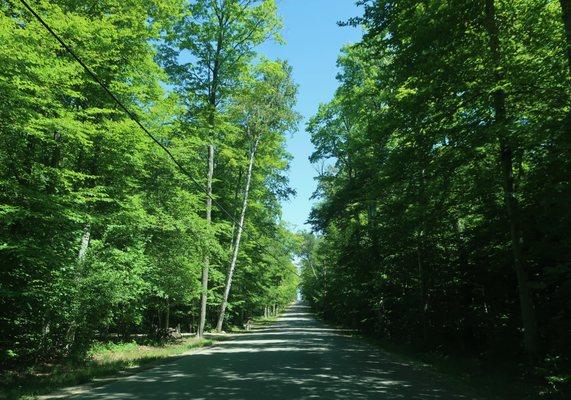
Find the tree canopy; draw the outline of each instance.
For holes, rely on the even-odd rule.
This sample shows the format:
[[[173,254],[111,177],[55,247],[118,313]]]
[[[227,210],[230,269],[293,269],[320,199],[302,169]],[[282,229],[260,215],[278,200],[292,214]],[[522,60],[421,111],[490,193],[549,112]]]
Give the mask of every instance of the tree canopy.
[[[318,236],[306,238],[303,254],[303,294],[326,316],[394,340],[416,344],[428,350],[443,348],[488,360],[514,358],[541,364],[548,376],[564,376],[570,362],[571,248],[569,225],[571,206],[570,64],[566,54],[569,44],[569,2],[535,0],[437,1],[374,1],[362,1],[363,16],[346,22],[364,27],[363,41],[345,48],[339,58],[339,86],[333,100],[323,105],[307,125],[315,147],[311,160],[322,165],[316,197],[319,201],[309,218]]]
[[[280,91],[279,80],[264,81],[263,70],[270,76],[289,78],[289,66],[280,62],[260,61],[255,46],[277,35],[281,25],[274,2],[153,0],[83,2],[60,0],[34,2],[35,10],[192,176],[186,176],[18,1],[0,1],[0,168],[0,317],[2,329],[1,363],[22,366],[74,356],[83,357],[91,342],[111,333],[125,336],[138,332],[159,336],[178,325],[184,331],[197,332],[202,269],[207,255],[211,268],[206,329],[215,323],[233,240],[236,208],[244,195],[244,170],[248,167],[249,146],[243,118],[237,113],[243,105],[256,109],[253,84]],[[297,243],[281,221],[280,199],[291,194],[285,173],[291,156],[285,151],[285,135],[291,126],[296,87],[290,82],[281,114],[257,121],[259,131],[265,133],[253,173],[243,240],[238,259],[226,324],[237,325],[268,307],[284,307],[296,296],[297,276],[291,260]],[[214,219],[212,225],[205,219],[207,143],[215,143],[218,155],[214,169]],[[217,68],[211,62],[218,35],[222,35]],[[218,67],[218,79],[211,75]]]

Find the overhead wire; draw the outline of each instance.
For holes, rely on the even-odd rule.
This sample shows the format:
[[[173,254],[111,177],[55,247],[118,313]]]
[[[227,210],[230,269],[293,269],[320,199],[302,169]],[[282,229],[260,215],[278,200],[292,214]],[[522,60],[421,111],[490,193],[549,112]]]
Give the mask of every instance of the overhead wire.
[[[87,73],[104,91],[119,107],[154,143],[160,147],[183,174],[201,191],[205,193],[215,206],[242,230],[242,234],[249,237],[252,241],[265,250],[264,252],[279,263],[281,261],[262,244],[248,232],[240,222],[236,219],[234,215],[221,205],[209,192],[183,165],[161,141],[155,137],[139,119],[103,82],[99,77],[52,28],[35,10],[26,0],[19,0],[24,6],[73,58],[76,62],[80,64]]]

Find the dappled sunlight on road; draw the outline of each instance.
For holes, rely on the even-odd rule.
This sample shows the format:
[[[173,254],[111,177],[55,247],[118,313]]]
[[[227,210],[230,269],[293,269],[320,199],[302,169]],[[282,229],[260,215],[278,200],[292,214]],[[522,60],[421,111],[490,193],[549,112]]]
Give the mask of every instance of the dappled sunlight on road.
[[[356,337],[350,337],[352,331],[328,327],[313,318],[305,306],[297,304],[271,327],[236,336],[231,340],[181,358],[169,364],[129,377],[73,398],[106,400],[115,399],[341,399],[435,399],[450,400],[475,398],[450,392],[436,377],[417,370],[411,365],[396,360]]]

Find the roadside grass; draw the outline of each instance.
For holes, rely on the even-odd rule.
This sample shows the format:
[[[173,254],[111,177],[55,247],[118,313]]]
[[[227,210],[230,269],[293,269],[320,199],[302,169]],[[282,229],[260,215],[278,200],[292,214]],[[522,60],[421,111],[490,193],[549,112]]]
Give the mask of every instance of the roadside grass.
[[[66,387],[84,384],[98,379],[124,375],[136,372],[141,368],[147,367],[173,356],[180,355],[190,350],[213,344],[213,339],[205,339],[189,338],[179,340],[175,342],[139,344],[135,342],[119,343],[96,343],[89,352],[86,360],[80,363],[56,364],[50,364],[31,368],[23,372],[9,371],[0,373],[0,398],[24,400],[31,399],[38,395],[46,394]]]
[[[277,322],[279,315],[278,316],[262,317],[264,316],[257,317],[253,317],[251,321],[252,325],[252,329],[260,328],[264,327],[269,326]],[[233,325],[228,327],[229,333],[244,333],[248,332],[245,326]]]
[[[254,326],[266,326],[271,325],[277,322],[278,316],[271,316],[269,317],[257,317],[253,318],[252,322]]]

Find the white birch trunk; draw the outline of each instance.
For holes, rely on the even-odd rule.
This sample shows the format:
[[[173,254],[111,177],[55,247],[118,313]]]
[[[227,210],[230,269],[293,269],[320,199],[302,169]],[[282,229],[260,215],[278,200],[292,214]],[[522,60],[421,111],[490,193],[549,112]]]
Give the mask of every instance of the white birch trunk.
[[[81,263],[84,259],[86,255],[90,241],[90,224],[86,223],[84,228],[84,232],[81,241],[80,249],[78,255],[78,261]]]
[[[75,273],[75,279],[76,285],[79,285],[80,274],[80,270],[83,262],[87,253],[90,241],[90,224],[86,223],[84,227],[83,235],[82,235],[79,252],[78,253],[78,260],[77,267]],[[75,320],[72,320],[67,332],[66,337],[67,342],[66,346],[68,350],[71,348],[75,340],[77,325]],[[47,332],[49,332],[49,321],[44,329]],[[77,317],[77,310],[74,310],[75,317]]]
[[[248,201],[250,187],[255,156],[259,142],[259,136],[255,141],[251,149],[246,181],[244,196],[237,232],[235,243],[232,253],[232,257],[227,276],[223,299],[221,306],[216,329],[219,333],[221,331],[228,303],[228,299],[231,287],[233,275],[236,265],[240,244]]]

